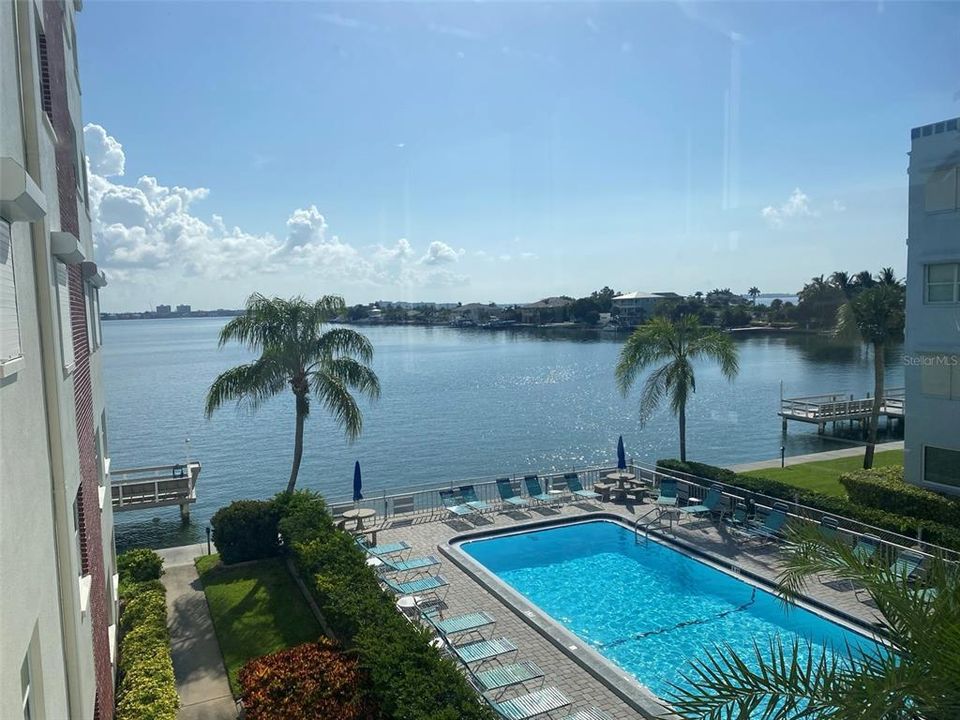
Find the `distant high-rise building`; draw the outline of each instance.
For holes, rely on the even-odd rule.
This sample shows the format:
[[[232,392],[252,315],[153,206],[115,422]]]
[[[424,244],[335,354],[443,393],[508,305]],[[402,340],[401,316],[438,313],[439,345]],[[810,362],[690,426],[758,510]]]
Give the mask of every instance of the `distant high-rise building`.
[[[178,304],[176,307],[176,314],[187,315],[191,313],[191,305],[187,304]]]
[[[909,169],[909,220],[905,355],[906,418],[905,425],[905,480],[941,491],[960,494],[960,176],[960,117],[913,129]]]
[[[172,310],[171,306],[168,304],[162,304],[157,306],[156,306],[155,310],[157,315],[167,315],[171,314]]]
[[[0,7],[0,588],[0,718],[107,720],[113,718],[117,605],[109,456],[101,370],[99,292],[107,281],[95,262],[91,230],[77,61],[75,15],[82,2],[19,0]]]

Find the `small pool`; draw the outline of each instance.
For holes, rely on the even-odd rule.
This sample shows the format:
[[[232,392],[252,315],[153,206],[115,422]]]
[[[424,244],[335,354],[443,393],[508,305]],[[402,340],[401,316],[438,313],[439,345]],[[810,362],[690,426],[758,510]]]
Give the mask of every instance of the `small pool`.
[[[690,660],[719,644],[729,643],[742,658],[751,658],[756,641],[763,648],[768,638],[779,634],[788,648],[796,637],[812,640],[818,652],[824,645],[845,654],[845,646],[875,648],[873,641],[801,607],[784,608],[779,598],[654,540],[637,544],[632,530],[611,520],[595,520],[461,543],[462,550],[496,576],[660,697],[669,697],[671,682],[682,684],[680,672],[688,670]]]

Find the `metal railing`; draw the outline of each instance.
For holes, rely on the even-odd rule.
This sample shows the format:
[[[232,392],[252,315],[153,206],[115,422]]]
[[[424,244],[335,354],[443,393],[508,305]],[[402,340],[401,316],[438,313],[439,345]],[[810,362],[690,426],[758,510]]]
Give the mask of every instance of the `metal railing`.
[[[855,398],[851,395],[839,394],[820,395],[781,399],[780,414],[792,417],[823,419],[868,415],[872,410],[873,400],[869,395],[865,398]],[[903,414],[905,392],[903,388],[892,388],[884,392],[880,411],[885,414]]]
[[[110,484],[112,504],[115,510],[128,510],[177,504],[191,503],[196,501],[196,484],[201,466],[199,462],[124,469],[111,472]]]

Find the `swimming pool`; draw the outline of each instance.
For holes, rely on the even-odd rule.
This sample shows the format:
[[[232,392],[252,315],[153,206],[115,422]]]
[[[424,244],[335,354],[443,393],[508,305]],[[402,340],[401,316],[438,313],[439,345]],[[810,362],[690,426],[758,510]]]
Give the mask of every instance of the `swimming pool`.
[[[873,641],[819,615],[794,605],[789,610],[772,594],[659,542],[636,543],[633,530],[611,520],[590,521],[464,542],[460,546],[466,554],[659,697],[669,697],[672,683],[682,684],[680,673],[688,670],[689,661],[717,645],[727,643],[744,659],[752,658],[756,641],[763,649],[768,638],[778,634],[788,648],[796,637],[812,641],[816,652],[826,646],[845,654],[845,646],[875,648]]]

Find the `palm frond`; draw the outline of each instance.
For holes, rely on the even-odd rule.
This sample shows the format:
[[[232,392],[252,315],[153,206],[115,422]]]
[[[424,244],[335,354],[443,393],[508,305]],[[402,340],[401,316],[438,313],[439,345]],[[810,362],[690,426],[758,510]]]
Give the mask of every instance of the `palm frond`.
[[[363,395],[373,400],[380,398],[380,387],[379,378],[373,370],[355,359],[347,357],[338,357],[326,363],[324,367],[327,372],[336,377],[348,388],[354,389]]]
[[[676,328],[667,320],[658,317],[637,328],[626,341],[621,351],[615,373],[618,387],[623,395],[627,394],[642,371],[657,361],[671,358],[675,355],[676,337]]]
[[[689,353],[692,358],[703,358],[712,360],[720,365],[721,373],[729,380],[735,379],[739,371],[739,360],[737,348],[731,339],[729,335],[713,330],[707,330],[690,342]]]
[[[327,368],[322,368],[317,370],[312,374],[311,383],[313,393],[333,417],[338,426],[342,428],[350,441],[355,440],[361,433],[363,422],[362,413],[346,382],[336,372],[332,372]]]
[[[644,382],[640,398],[640,422],[642,428],[647,423],[659,405],[667,391],[667,379],[671,365],[665,365],[651,373]]]
[[[316,363],[324,358],[342,356],[352,357],[363,363],[369,364],[373,358],[373,347],[369,340],[359,332],[345,328],[336,328],[321,334],[310,343],[307,355]]]
[[[283,391],[287,383],[287,376],[283,368],[272,355],[267,354],[253,362],[232,368],[220,374],[215,380],[208,391],[205,402],[205,415],[209,418],[215,410],[228,401],[235,400],[238,404],[246,403],[251,410],[258,408],[266,399]]]

